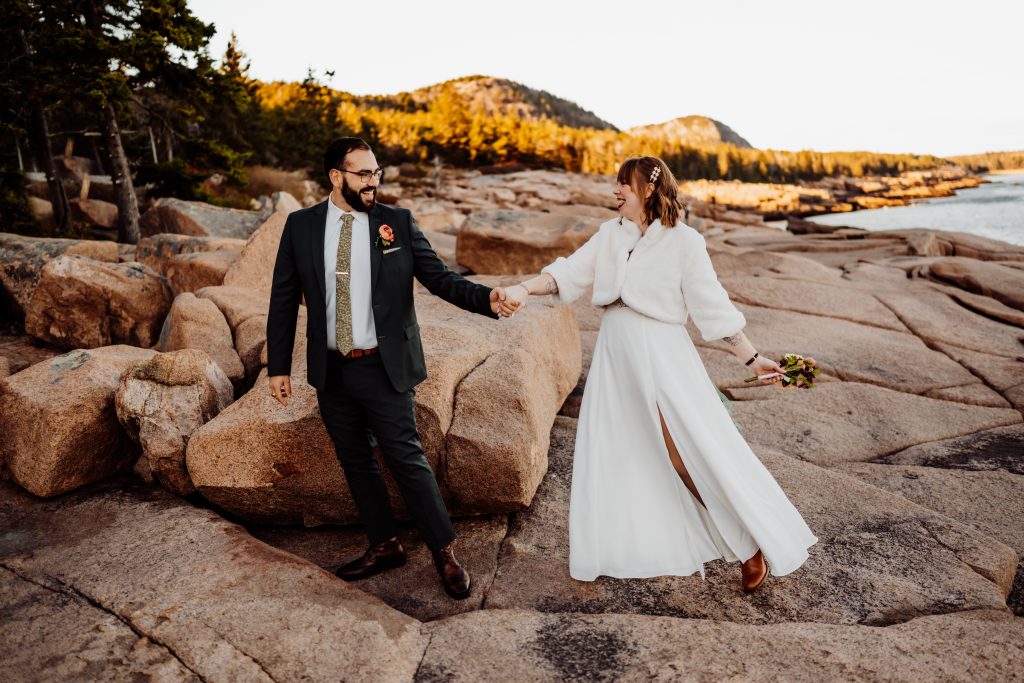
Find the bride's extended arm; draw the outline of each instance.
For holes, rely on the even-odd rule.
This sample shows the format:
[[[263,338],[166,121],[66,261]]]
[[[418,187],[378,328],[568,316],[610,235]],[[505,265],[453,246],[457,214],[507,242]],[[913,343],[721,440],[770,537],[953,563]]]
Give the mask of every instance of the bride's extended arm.
[[[501,305],[502,313],[507,316],[512,315],[518,308],[524,304],[529,295],[543,295],[556,294],[558,290],[557,283],[552,275],[543,273],[524,282],[505,289],[506,299]]]
[[[733,335],[724,337],[722,340],[727,344],[731,353],[739,359],[744,362],[754,356],[756,349],[746,336],[744,332],[740,331]]]
[[[565,257],[559,257],[541,270],[541,274],[513,287],[506,289],[506,306],[502,309],[514,311],[524,305],[531,294],[541,294],[556,295],[559,303],[570,303],[584,294],[594,283],[599,245],[607,234],[604,226],[611,226],[611,221],[604,225],[573,253]]]
[[[750,367],[753,372],[758,375],[773,373],[783,373],[783,369],[773,360],[760,356],[743,331],[736,332],[736,334],[724,337],[723,341],[728,345],[731,353]],[[780,381],[782,377],[773,377],[765,381],[772,383]]]
[[[553,276],[547,273],[545,273],[524,282],[517,286],[523,287],[528,294],[540,295],[541,294],[554,294],[558,292],[558,286]]]
[[[684,265],[682,288],[689,315],[693,319],[705,341],[721,339],[727,344],[731,353],[758,375],[776,372],[781,373],[782,369],[775,361],[760,356],[742,330],[746,323],[745,318],[731,301],[726,291],[717,278],[703,235],[695,231],[688,234],[692,243],[688,251],[689,258]],[[780,377],[774,377],[763,381],[776,382]]]

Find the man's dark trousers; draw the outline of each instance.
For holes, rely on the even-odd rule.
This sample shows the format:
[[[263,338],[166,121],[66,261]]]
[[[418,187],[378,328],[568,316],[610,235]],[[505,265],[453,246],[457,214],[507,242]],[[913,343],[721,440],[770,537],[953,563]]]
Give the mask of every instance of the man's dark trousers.
[[[320,412],[332,440],[371,544],[376,544],[396,536],[397,530],[383,477],[368,437],[368,429],[372,432],[424,541],[432,551],[442,548],[455,538],[455,533],[442,500],[434,474],[425,457],[418,436],[415,419],[414,390],[396,391],[389,380],[379,354],[343,359],[336,351],[329,351],[325,389],[317,391]]]

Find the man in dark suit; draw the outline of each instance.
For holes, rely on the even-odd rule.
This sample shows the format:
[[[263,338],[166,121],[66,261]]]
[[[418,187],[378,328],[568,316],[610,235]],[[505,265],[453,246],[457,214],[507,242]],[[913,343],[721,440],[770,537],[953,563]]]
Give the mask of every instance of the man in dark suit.
[[[285,406],[291,394],[290,371],[298,308],[302,294],[306,299],[308,383],[316,388],[320,411],[368,535],[370,546],[366,553],[336,571],[344,580],[357,580],[405,563],[405,551],[399,541],[385,485],[368,436],[372,432],[422,537],[430,549],[445,589],[454,598],[466,598],[470,594],[471,577],[453,555],[455,534],[432,470],[425,458],[417,434],[413,388],[427,376],[413,299],[413,277],[432,293],[461,308],[497,319],[504,291],[475,284],[448,269],[433,250],[408,210],[376,203],[376,193],[382,173],[369,146],[359,138],[334,139],[325,152],[324,170],[333,188],[329,198],[318,205],[291,213],[284,227],[275,264],[267,325],[268,374],[271,394]]]

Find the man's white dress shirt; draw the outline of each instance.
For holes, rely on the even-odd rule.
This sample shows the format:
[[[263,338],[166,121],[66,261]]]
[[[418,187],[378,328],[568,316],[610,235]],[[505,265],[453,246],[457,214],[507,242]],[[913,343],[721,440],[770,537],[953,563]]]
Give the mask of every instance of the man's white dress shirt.
[[[336,290],[338,279],[335,272],[348,269],[353,330],[353,348],[362,349],[376,348],[378,344],[372,310],[370,251],[370,235],[369,216],[364,212],[353,211],[352,240],[348,268],[341,267],[336,263],[343,212],[329,197],[327,211],[324,250],[324,261],[326,281],[327,344],[329,349],[337,351],[336,328]]]

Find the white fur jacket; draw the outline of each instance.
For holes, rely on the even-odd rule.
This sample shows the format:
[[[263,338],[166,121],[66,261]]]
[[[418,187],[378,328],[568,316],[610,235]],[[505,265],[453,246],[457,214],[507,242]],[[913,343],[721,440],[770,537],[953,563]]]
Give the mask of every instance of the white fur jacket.
[[[656,219],[642,237],[638,226],[630,220],[615,218],[604,223],[588,241],[568,257],[561,257],[541,270],[552,275],[558,285],[558,299],[566,304],[577,299],[593,284],[592,304],[605,306],[619,298],[635,311],[664,322],[684,324],[691,316],[706,342],[737,334],[746,324],[745,318],[733,304],[717,278],[702,234],[680,221],[672,228],[666,228]]]

